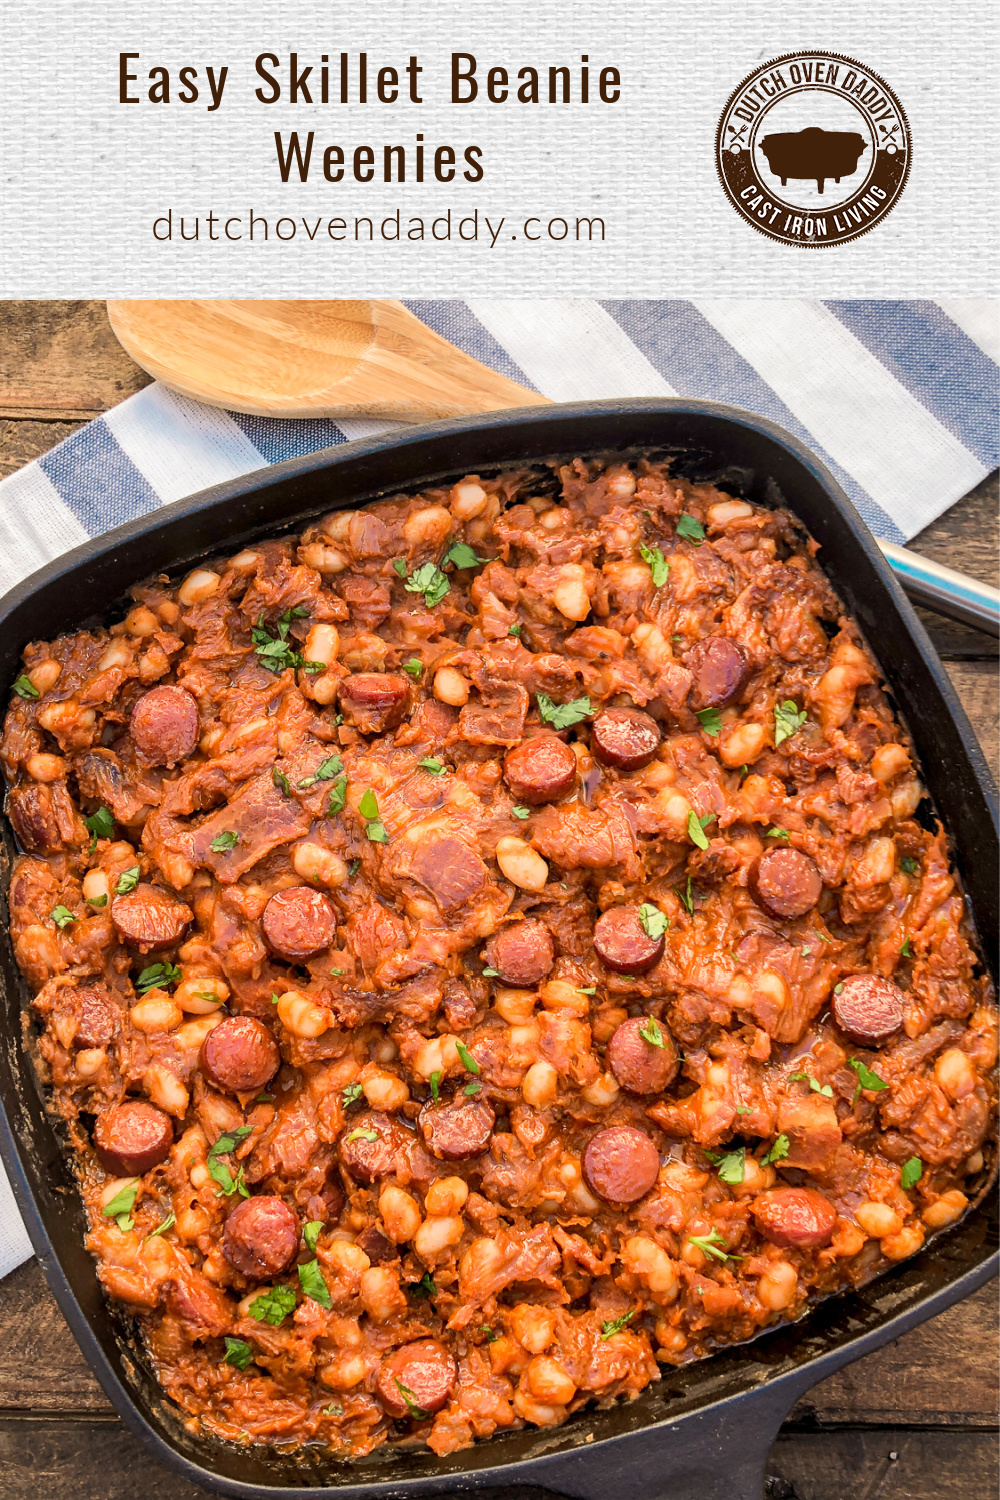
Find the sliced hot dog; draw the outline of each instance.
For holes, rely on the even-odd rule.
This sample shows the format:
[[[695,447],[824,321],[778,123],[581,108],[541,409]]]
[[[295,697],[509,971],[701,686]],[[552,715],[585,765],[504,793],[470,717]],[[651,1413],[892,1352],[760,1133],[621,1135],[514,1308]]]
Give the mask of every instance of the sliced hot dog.
[[[173,1126],[169,1116],[152,1104],[141,1100],[130,1100],[106,1110],[98,1116],[94,1129],[94,1142],[99,1161],[106,1171],[116,1176],[141,1175],[165,1160],[173,1144]]]
[[[447,1349],[435,1339],[427,1338],[395,1349],[383,1359],[377,1380],[377,1394],[386,1412],[395,1418],[412,1417],[419,1420],[422,1414],[433,1414],[444,1406],[455,1387],[458,1376],[456,1361]]]
[[[874,1047],[883,1045],[899,1032],[903,1023],[906,998],[903,992],[890,980],[871,974],[856,974],[845,979],[831,997],[831,1009],[835,1023],[846,1036],[860,1045]]]
[[[223,1091],[234,1093],[252,1093],[264,1088],[278,1070],[281,1060],[279,1048],[274,1036],[261,1021],[246,1015],[228,1016],[204,1039],[200,1054],[201,1072],[213,1086]]]
[[[588,1185],[597,1196],[609,1202],[626,1204],[638,1201],[654,1186],[659,1172],[660,1160],[655,1143],[645,1132],[633,1126],[620,1125],[601,1130],[591,1137],[584,1149],[581,1161],[583,1175]]]
[[[753,1215],[759,1229],[766,1239],[781,1247],[804,1249],[818,1248],[827,1244],[832,1236],[837,1217],[835,1208],[824,1195],[813,1189],[797,1187],[783,1187],[769,1190],[757,1197],[752,1206]]]
[[[69,1010],[77,1024],[71,1043],[74,1049],[89,1049],[109,1046],[119,1032],[122,1014],[112,1000],[96,988],[83,987],[64,993],[60,998],[59,1010]]]
[[[417,1121],[425,1142],[431,1152],[441,1160],[464,1160],[481,1155],[488,1148],[495,1120],[495,1111],[488,1101],[459,1094],[449,1101],[428,1102],[422,1107]]]
[[[119,939],[142,953],[170,948],[180,942],[193,918],[192,909],[162,888],[149,884],[140,884],[131,892],[114,898],[111,905],[112,921]]]
[[[620,1086],[629,1092],[641,1095],[649,1095],[661,1092],[669,1086],[678,1072],[679,1060],[673,1038],[662,1023],[654,1022],[651,1027],[649,1017],[634,1017],[619,1025],[607,1043],[606,1058],[609,1069]],[[649,1040],[650,1035],[662,1042],[661,1046]]]
[[[275,1196],[261,1195],[241,1201],[231,1212],[225,1222],[222,1244],[223,1256],[236,1270],[250,1279],[263,1280],[279,1275],[289,1267],[296,1256],[299,1246],[299,1224],[295,1213],[283,1200]]]
[[[504,761],[504,777],[511,791],[520,802],[533,806],[550,802],[564,795],[575,783],[577,759],[569,746],[555,736],[544,734],[528,740],[508,752]]]
[[[747,657],[742,647],[725,636],[710,635],[697,642],[685,656],[684,661],[693,678],[688,700],[694,711],[723,706],[735,698],[745,684],[748,673]]]
[[[603,765],[630,772],[643,768],[651,762],[661,741],[661,732],[655,720],[649,715],[639,710],[622,707],[604,710],[591,724],[591,750],[596,760]]]
[[[403,1131],[390,1116],[375,1112],[365,1112],[359,1115],[350,1116],[338,1141],[338,1152],[343,1166],[351,1176],[360,1181],[369,1182],[392,1175],[396,1170],[397,1156],[403,1145]]]
[[[633,975],[643,973],[653,968],[663,955],[666,937],[651,938],[643,926],[638,906],[632,905],[613,906],[603,913],[595,925],[593,935],[594,948],[601,960],[614,972]]]
[[[486,966],[496,969],[501,980],[508,985],[518,987],[529,987],[538,983],[549,973],[555,958],[554,942],[547,928],[539,920],[525,919],[501,930],[491,938],[484,948]]]
[[[199,712],[197,702],[188,691],[175,685],[164,684],[153,688],[137,700],[130,717],[130,733],[140,762],[150,765],[171,767],[191,754],[199,738]]]
[[[279,955],[293,962],[304,960],[330,946],[336,934],[336,915],[328,899],[320,892],[305,886],[298,886],[280,892],[269,900],[262,916],[263,933],[269,947]]]
[[[787,920],[802,916],[816,905],[822,893],[823,883],[818,867],[808,855],[793,847],[781,847],[765,851],[752,862],[748,874],[748,888],[757,904],[774,917]]]
[[[393,674],[361,673],[346,677],[340,685],[338,694],[340,710],[348,724],[364,733],[378,733],[397,727],[403,720],[409,703],[410,685],[405,677]]]

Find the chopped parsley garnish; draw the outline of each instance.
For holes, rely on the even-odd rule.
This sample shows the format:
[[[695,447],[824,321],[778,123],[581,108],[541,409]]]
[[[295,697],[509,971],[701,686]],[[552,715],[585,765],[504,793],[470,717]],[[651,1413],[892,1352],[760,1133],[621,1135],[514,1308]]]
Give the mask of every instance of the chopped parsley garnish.
[[[639,550],[642,558],[650,568],[654,587],[659,588],[666,583],[670,570],[670,564],[664,558],[662,551],[659,547],[649,547],[641,544]]]
[[[361,1096],[363,1092],[363,1086],[359,1083],[355,1082],[348,1085],[342,1090],[342,1101],[345,1108],[349,1107],[356,1102]]]
[[[128,894],[133,891],[138,884],[141,872],[140,867],[136,865],[124,871],[119,877],[115,887],[115,894],[120,895]]]
[[[699,720],[705,733],[712,738],[718,737],[721,729],[721,721],[718,709],[713,708],[696,711],[696,716]]]
[[[360,858],[354,858],[351,862],[348,869],[348,878],[353,879],[357,874],[361,866],[361,862]],[[332,794],[331,796],[331,803],[332,801]]]
[[[797,733],[807,721],[807,714],[805,710],[799,710],[797,704],[790,698],[774,705],[774,739],[776,748]]]
[[[342,1416],[344,1413],[344,1408],[340,1405],[336,1403],[332,1403],[321,1409],[321,1414],[325,1415]]]
[[[179,967],[168,962],[150,965],[143,969],[135,982],[136,989],[142,994],[153,988],[166,988],[180,982],[182,975]]]
[[[426,771],[431,775],[436,777],[446,773],[448,768],[442,761],[435,757],[428,756],[421,759],[419,763],[420,767]]]
[[[328,1309],[332,1307],[332,1299],[326,1283],[323,1277],[317,1260],[313,1259],[298,1266],[298,1274],[303,1293],[321,1306]]]
[[[772,826],[766,832],[765,836],[769,838],[779,838],[789,840],[790,838],[788,831],[777,826]]]
[[[265,1321],[272,1326],[278,1327],[290,1313],[294,1311],[296,1304],[296,1295],[290,1287],[283,1285],[277,1285],[255,1299],[248,1307],[249,1315],[258,1321]]]
[[[86,898],[86,903],[95,908],[102,908],[106,907],[108,900],[108,894],[103,894],[99,896]]]
[[[423,594],[426,608],[434,608],[450,591],[450,583],[448,577],[434,564],[429,562],[418,567],[412,575],[407,576],[406,562],[402,559],[396,559],[393,565],[400,577],[404,578],[406,591]]]
[[[717,1230],[713,1229],[708,1236],[688,1236],[688,1242],[694,1245],[705,1254],[724,1262],[729,1259],[741,1260],[746,1257],[732,1255],[728,1250],[726,1241]]]
[[[146,1240],[148,1240],[161,1235],[168,1231],[176,1222],[176,1218],[175,1213],[171,1210],[166,1217],[157,1228],[152,1231],[146,1236]]]
[[[577,987],[579,993],[589,996],[596,994],[596,986],[589,987]]]
[[[901,1187],[905,1190],[913,1189],[923,1176],[923,1164],[920,1157],[911,1157],[902,1166],[900,1176]]]
[[[487,1344],[491,1344],[495,1342],[499,1341],[500,1335],[496,1334],[492,1328],[488,1325],[480,1325],[479,1330],[485,1337]]]
[[[769,1151],[761,1160],[761,1166],[767,1166],[787,1157],[790,1149],[789,1137],[784,1133],[778,1135]]]
[[[441,1070],[436,1070],[431,1073],[428,1081],[433,1102],[437,1102],[439,1098],[439,1089],[442,1072]]]
[[[477,1094],[481,1091],[482,1086],[479,1081],[475,1080],[465,1086],[463,1093],[467,1096],[473,1096]]]
[[[752,1112],[751,1107],[744,1104],[736,1104],[736,1112],[740,1115],[745,1115]]]
[[[209,847],[212,852],[219,853],[229,853],[240,843],[240,834],[234,830],[224,830],[211,841]]]
[[[499,972],[497,969],[490,967],[486,967],[481,971],[483,977],[499,977]]]
[[[704,526],[694,518],[686,513],[682,513],[677,522],[676,529],[677,535],[686,539],[696,545],[700,545],[706,535]]]
[[[850,1058],[847,1065],[855,1071],[858,1080],[852,1100],[852,1109],[856,1103],[862,1089],[873,1091],[881,1091],[886,1089],[890,1086],[876,1073],[863,1062],[857,1059]]]
[[[521,820],[527,819],[530,815],[531,808],[520,805],[516,805],[511,808],[511,815]]]
[[[914,956],[912,952],[911,943],[908,935],[904,940],[899,951],[901,956],[912,958]]]
[[[639,906],[639,920],[644,931],[652,940],[656,941],[665,934],[669,927],[669,919],[658,907],[651,903],[646,902]]]
[[[254,1103],[267,1103],[274,1102],[276,1096],[275,1095],[265,1091],[260,1093],[254,1097]]]
[[[324,816],[333,816],[342,811],[346,801],[347,780],[346,775],[341,775],[332,785]]]
[[[330,971],[331,977],[339,977],[344,975],[346,971],[345,969],[338,967],[333,967]]]
[[[717,814],[709,813],[700,818],[693,809],[688,812],[687,823],[687,832],[693,843],[701,849],[708,849],[709,841],[706,835],[705,830],[709,824],[715,820]]]
[[[693,915],[694,905],[694,894],[692,888],[692,878],[688,876],[685,891],[679,887],[675,888],[675,892],[690,915]]]
[[[359,814],[365,819],[367,826],[365,831],[370,842],[385,843],[389,841],[388,834],[381,819],[375,792],[369,787],[363,794],[359,804]]]
[[[317,783],[332,780],[339,776],[344,770],[343,762],[339,754],[334,754],[322,761],[313,774],[302,779],[297,784],[300,789],[308,789]]]
[[[50,912],[50,919],[61,931],[69,925],[77,920],[76,916],[64,905],[59,904]]]
[[[705,1150],[705,1154],[712,1163],[717,1166],[719,1177],[721,1181],[730,1185],[741,1185],[745,1179],[746,1147],[740,1147],[722,1155]]]
[[[253,1357],[253,1348],[248,1342],[229,1336],[225,1337],[226,1350],[223,1362],[243,1371],[247,1369]]]
[[[425,1420],[431,1415],[417,1404],[413,1391],[402,1383],[398,1378],[394,1376],[394,1382],[400,1393],[413,1419],[418,1420]]]
[[[13,684],[13,691],[24,700],[37,700],[40,696],[39,691],[31,681],[27,674],[21,674]]]
[[[918,860],[909,856],[902,856],[900,859],[900,866],[905,873],[912,875],[919,873],[920,867]]]
[[[114,832],[114,819],[109,809],[101,805],[92,816],[84,819],[84,825],[92,836],[88,852],[92,854],[99,839],[110,839]]]
[[[370,1142],[378,1141],[381,1138],[378,1132],[374,1130],[365,1128],[357,1128],[350,1133],[345,1139],[346,1143],[350,1143],[356,1140],[361,1139]]]
[[[478,1076],[481,1071],[480,1066],[463,1042],[456,1038],[456,1048],[464,1068],[468,1071]]]
[[[456,569],[463,570],[494,560],[478,556],[470,545],[462,541],[455,541],[445,554],[442,560],[443,564],[451,563]]]
[[[131,1215],[140,1184],[138,1177],[119,1190],[103,1209],[103,1215],[114,1219],[119,1229],[123,1232],[129,1232],[134,1226],[134,1220]]]
[[[602,1321],[601,1328],[601,1340],[607,1340],[623,1330],[638,1314],[638,1309],[634,1307],[616,1319]]]
[[[412,1293],[419,1297],[429,1297],[437,1294],[438,1290],[429,1272],[425,1272],[419,1281],[411,1286]]]
[[[516,637],[520,637],[522,630],[522,626],[519,624],[515,624],[508,627],[508,635]]]
[[[594,711],[589,696],[584,696],[564,704],[555,704],[546,694],[536,693],[536,700],[540,716],[543,721],[549,723],[556,729],[563,729],[590,717]]]
[[[228,1164],[220,1158],[232,1153],[243,1138],[251,1133],[253,1127],[241,1126],[221,1134],[208,1153],[207,1166],[210,1177],[217,1183],[219,1190],[218,1196],[230,1196],[236,1192],[247,1199],[250,1195],[245,1183],[243,1167],[239,1167],[234,1178]]]
[[[402,666],[402,670],[408,675],[415,679],[419,678],[423,670],[423,662],[418,658],[413,657],[407,660]]]
[[[310,1221],[303,1227],[303,1240],[309,1250],[315,1253],[317,1248],[317,1241],[326,1221]]]
[[[821,1085],[817,1079],[805,1071],[800,1071],[788,1075],[788,1081],[804,1081],[808,1083],[810,1090],[829,1098],[833,1098],[833,1090],[829,1084]]]
[[[289,644],[288,637],[292,619],[308,617],[309,609],[299,606],[285,611],[276,623],[274,636],[266,628],[263,612],[258,618],[256,626],[250,630],[256,653],[265,667],[277,674],[284,670],[302,668],[307,671],[322,672],[326,670],[325,664],[309,662]]]
[[[285,797],[291,796],[291,788],[289,780],[286,774],[277,767],[272,768],[272,783],[281,793]]]
[[[638,1033],[649,1045],[661,1049],[666,1049],[662,1031],[656,1019],[650,1015],[643,1026],[639,1027]]]

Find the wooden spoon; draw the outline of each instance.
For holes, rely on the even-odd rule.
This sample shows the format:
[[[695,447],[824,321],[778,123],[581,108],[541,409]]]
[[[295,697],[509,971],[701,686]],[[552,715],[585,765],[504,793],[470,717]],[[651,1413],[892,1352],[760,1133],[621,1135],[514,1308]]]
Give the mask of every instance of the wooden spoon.
[[[440,337],[396,301],[153,301],[108,301],[108,314],[114,333],[135,362],[169,388],[202,402],[249,414],[273,417],[381,418],[415,422],[525,405],[548,404],[548,399],[497,374]]]

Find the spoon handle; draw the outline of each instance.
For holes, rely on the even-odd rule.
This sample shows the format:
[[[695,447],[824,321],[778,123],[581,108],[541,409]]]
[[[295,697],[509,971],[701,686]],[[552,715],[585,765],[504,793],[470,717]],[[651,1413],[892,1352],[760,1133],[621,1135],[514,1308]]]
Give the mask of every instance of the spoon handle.
[[[1000,637],[1000,592],[995,588],[904,548],[879,540],[878,544],[907,594],[917,603],[996,637]]]

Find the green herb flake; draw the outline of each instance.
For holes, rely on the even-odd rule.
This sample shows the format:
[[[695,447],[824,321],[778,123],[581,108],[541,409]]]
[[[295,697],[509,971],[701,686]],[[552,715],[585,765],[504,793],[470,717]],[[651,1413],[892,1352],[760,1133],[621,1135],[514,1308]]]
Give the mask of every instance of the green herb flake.
[[[789,840],[790,836],[787,830],[776,826],[772,826],[766,832],[765,836],[769,838],[777,838]]]
[[[511,808],[511,815],[520,820],[525,820],[530,816],[531,808],[521,805],[516,805]]]
[[[234,830],[224,830],[211,841],[209,847],[212,852],[219,853],[229,853],[240,843],[240,834]]]
[[[709,846],[709,841],[705,831],[709,824],[716,820],[716,814],[710,813],[699,818],[693,809],[688,812],[687,823],[687,831],[690,838],[697,847],[706,850]]]
[[[805,1071],[800,1071],[788,1075],[788,1081],[803,1081],[807,1082],[811,1091],[829,1098],[833,1098],[833,1091],[830,1084],[821,1085],[817,1079]]]
[[[500,1337],[490,1326],[485,1324],[480,1326],[479,1330],[484,1336],[488,1345],[498,1341]]]
[[[639,1034],[646,1043],[661,1050],[665,1049],[665,1043],[662,1031],[656,1019],[650,1015],[643,1026],[639,1026]]]
[[[226,1335],[225,1340],[226,1350],[223,1362],[245,1372],[253,1357],[253,1350],[251,1345],[246,1341]]]
[[[776,748],[797,733],[807,721],[807,714],[805,710],[799,710],[797,704],[790,698],[774,705],[774,740]]]
[[[135,1226],[131,1213],[141,1182],[137,1177],[118,1191],[102,1210],[104,1216],[114,1219],[121,1232],[128,1232]]]
[[[31,681],[27,674],[21,674],[15,681],[13,685],[13,691],[24,700],[36,700],[40,698],[40,692]]]
[[[858,1081],[852,1099],[852,1108],[854,1107],[862,1090],[876,1091],[882,1091],[890,1087],[885,1081],[862,1061],[851,1057],[847,1063],[856,1073]]]
[[[670,564],[666,561],[660,548],[640,545],[639,551],[643,560],[650,568],[653,583],[655,588],[660,588],[665,584],[670,572]]]
[[[900,861],[901,868],[907,875],[915,875],[919,873],[920,869],[920,864],[915,858],[908,856],[901,856]]]
[[[98,910],[107,906],[108,900],[107,893],[100,896],[87,898],[85,902]]]
[[[481,1091],[482,1086],[479,1081],[475,1080],[465,1086],[463,1093],[467,1096],[474,1096]]]
[[[901,1186],[905,1191],[915,1187],[922,1177],[924,1169],[922,1160],[918,1157],[911,1157],[902,1166],[900,1176]]]
[[[481,972],[483,977],[487,977],[491,978],[495,977],[499,977],[499,972],[497,969],[490,967],[485,967]]]
[[[367,820],[378,819],[380,815],[376,795],[372,788],[367,788],[359,801],[359,814]]]
[[[653,903],[646,902],[639,906],[639,920],[644,932],[655,942],[666,933],[670,925],[669,918]]]
[[[458,570],[469,569],[493,560],[493,559],[478,556],[472,547],[464,541],[455,541],[445,554],[442,560],[443,564],[451,563]]]
[[[761,1160],[761,1166],[770,1165],[787,1157],[790,1149],[790,1144],[788,1136],[782,1133],[777,1136],[771,1148]]]
[[[431,775],[436,777],[447,773],[448,768],[439,758],[427,756],[421,759],[419,763],[420,767]]]
[[[373,820],[367,824],[366,831],[367,838],[371,842],[383,844],[389,842],[389,835],[383,823],[379,820]]]
[[[480,1066],[463,1042],[456,1039],[456,1047],[459,1056],[464,1068],[468,1071],[478,1076],[481,1071]]]
[[[365,1128],[357,1128],[345,1137],[345,1143],[350,1143],[356,1140],[361,1139],[370,1142],[378,1141],[381,1138],[378,1132],[374,1130]]]
[[[401,1382],[398,1378],[394,1376],[394,1382],[400,1393],[411,1415],[414,1420],[427,1420],[430,1414],[423,1409],[417,1404],[413,1391]]]
[[[522,626],[519,624],[515,624],[508,627],[508,636],[520,637],[522,632]]]
[[[326,670],[325,664],[305,661],[304,657],[292,647],[288,639],[292,619],[308,618],[309,610],[302,606],[296,606],[285,611],[275,625],[273,635],[266,625],[263,613],[259,614],[256,626],[251,629],[251,636],[259,659],[266,668],[276,674],[288,669],[303,668],[308,671],[321,672]]]
[[[439,1098],[439,1088],[442,1075],[442,1070],[436,1070],[431,1073],[428,1081],[433,1102],[437,1102]]]
[[[359,1083],[355,1082],[348,1085],[342,1090],[342,1102],[344,1107],[348,1108],[359,1100],[363,1092],[363,1086]]]
[[[263,1092],[254,1097],[254,1103],[270,1103],[275,1101],[275,1095],[267,1092]]]
[[[286,774],[277,767],[272,768],[272,783],[281,793],[285,797],[291,797],[291,788],[289,780]]]
[[[332,1403],[321,1409],[321,1414],[326,1415],[339,1416],[343,1416],[344,1412],[344,1408],[340,1405],[336,1403]]]
[[[751,1107],[747,1106],[744,1104],[736,1104],[736,1111],[740,1116],[752,1113]]]
[[[588,695],[564,704],[555,704],[546,694],[538,693],[536,699],[541,720],[550,724],[556,729],[566,728],[591,716],[594,711]]]
[[[596,994],[596,986],[592,986],[588,987],[577,987],[579,993],[589,996]]]
[[[717,708],[708,708],[695,713],[705,733],[711,738],[715,738],[719,736],[721,728],[721,718]]]
[[[395,558],[392,564],[394,570],[401,579],[406,579],[408,574],[407,562],[402,558]]]
[[[600,1337],[602,1341],[607,1340],[624,1330],[627,1325],[638,1315],[638,1309],[634,1308],[615,1319],[602,1321]]]
[[[277,1285],[256,1298],[248,1307],[249,1315],[258,1321],[265,1321],[272,1326],[280,1326],[288,1315],[295,1310],[296,1296],[292,1288],[284,1285]]]
[[[109,809],[101,805],[92,816],[84,819],[84,825],[92,836],[88,852],[93,853],[99,839],[110,839],[114,832],[114,819]]]
[[[76,915],[65,906],[60,904],[53,908],[50,914],[50,919],[61,931],[69,925],[77,920]]]
[[[730,1259],[741,1260],[746,1258],[742,1256],[737,1256],[728,1251],[726,1240],[721,1235],[714,1228],[708,1236],[688,1236],[688,1242],[694,1245],[705,1254],[723,1262]]]
[[[317,1247],[318,1238],[324,1226],[324,1221],[310,1221],[303,1227],[303,1240],[307,1248],[315,1254]]]
[[[348,878],[353,879],[357,874],[361,866],[361,862],[360,858],[356,858],[351,861],[348,870]]]
[[[419,567],[405,582],[406,592],[423,593],[425,605],[428,609],[435,607],[450,591],[450,583],[447,576],[433,563],[428,562]]]
[[[337,814],[344,808],[346,800],[347,778],[342,775],[336,780],[331,788],[324,815],[329,817]]]
[[[694,904],[694,898],[692,886],[692,878],[688,876],[685,890],[679,887],[675,888],[675,892],[690,915],[693,916]]]
[[[168,962],[149,965],[141,971],[135,983],[136,988],[141,995],[154,988],[167,988],[180,982],[182,975],[179,967]]]
[[[910,938],[907,936],[902,943],[899,951],[901,956],[909,958],[913,957]]]
[[[321,762],[313,774],[302,779],[297,784],[300,789],[307,789],[318,783],[332,780],[341,775],[344,769],[342,758],[336,753]]]
[[[425,1272],[418,1282],[411,1285],[410,1289],[416,1297],[430,1297],[436,1295],[438,1290],[430,1272]]]
[[[704,526],[693,517],[683,512],[677,521],[676,530],[677,535],[686,539],[695,545],[699,545],[705,538],[706,534]]]
[[[423,670],[423,663],[419,658],[413,657],[403,663],[402,670],[414,679],[419,679]]]
[[[115,887],[115,894],[124,895],[134,891],[139,881],[141,871],[139,866],[135,865],[124,871],[119,877]]]
[[[740,1147],[734,1150],[720,1155],[708,1152],[705,1153],[716,1166],[719,1179],[723,1182],[730,1185],[741,1185],[745,1180],[746,1147]]]
[[[176,1217],[174,1212],[170,1211],[166,1217],[157,1228],[152,1231],[146,1237],[146,1241],[164,1234],[176,1224]]]
[[[244,1168],[239,1167],[234,1177],[228,1164],[220,1158],[232,1154],[239,1142],[252,1132],[252,1126],[241,1126],[221,1134],[211,1148],[207,1158],[207,1166],[210,1177],[218,1184],[218,1196],[231,1196],[236,1192],[247,1199],[250,1195],[244,1180]]]
[[[329,1309],[333,1306],[330,1292],[322,1274],[317,1260],[313,1259],[298,1266],[298,1276],[303,1293],[324,1308]]]

